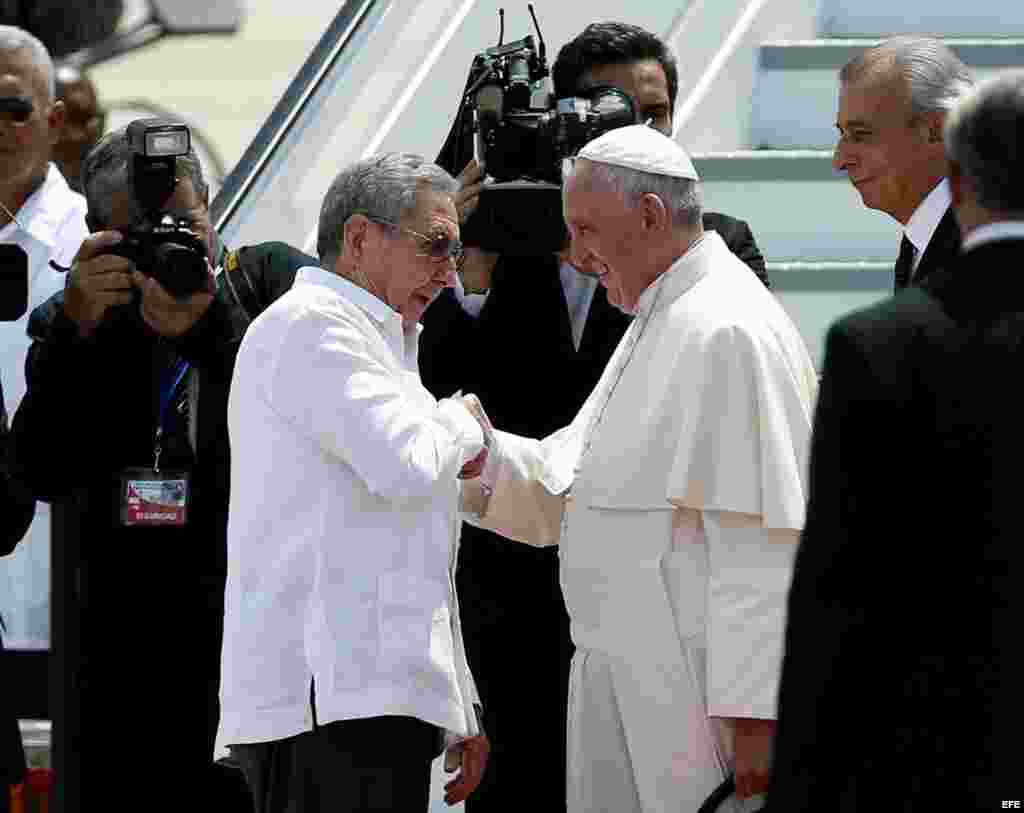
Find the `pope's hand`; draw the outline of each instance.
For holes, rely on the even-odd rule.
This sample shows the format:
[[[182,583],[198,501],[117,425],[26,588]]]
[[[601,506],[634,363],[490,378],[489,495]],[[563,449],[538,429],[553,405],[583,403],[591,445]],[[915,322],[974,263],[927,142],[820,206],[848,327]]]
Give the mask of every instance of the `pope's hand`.
[[[771,762],[771,751],[775,728],[775,720],[745,718],[736,718],[731,721],[734,729],[735,767],[736,794],[742,800],[768,791]]]
[[[445,801],[450,807],[468,798],[480,784],[488,761],[490,746],[486,735],[481,735],[460,740],[448,748],[448,756],[456,758],[457,764],[462,767],[460,773],[445,785]],[[445,769],[451,772],[455,769]]]

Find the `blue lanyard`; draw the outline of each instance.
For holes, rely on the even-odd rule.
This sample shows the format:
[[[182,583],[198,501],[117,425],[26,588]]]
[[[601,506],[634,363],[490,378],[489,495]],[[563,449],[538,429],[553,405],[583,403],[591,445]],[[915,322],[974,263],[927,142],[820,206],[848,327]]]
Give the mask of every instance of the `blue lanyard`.
[[[161,441],[169,407],[175,392],[190,369],[189,363],[182,358],[165,378],[161,386],[160,393],[159,422],[156,431],[154,454],[154,471],[159,471],[159,460],[162,450]]]

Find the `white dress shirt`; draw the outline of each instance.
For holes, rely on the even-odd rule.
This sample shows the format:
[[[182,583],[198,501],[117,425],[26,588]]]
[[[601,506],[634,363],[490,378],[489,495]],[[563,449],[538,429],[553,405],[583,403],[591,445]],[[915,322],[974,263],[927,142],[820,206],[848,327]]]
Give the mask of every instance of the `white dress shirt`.
[[[0,375],[8,414],[12,417],[25,392],[25,361],[30,342],[26,331],[30,312],[64,287],[66,275],[49,267],[50,259],[68,267],[88,233],[85,221],[86,204],[84,198],[70,188],[57,168],[51,163],[44,181],[28,198],[16,213],[16,221],[0,227],[0,243],[19,245],[28,255],[29,294],[27,312],[15,322],[0,322]],[[6,621],[8,646],[16,648],[44,648],[49,645],[50,535],[50,508],[48,503],[38,502],[35,517],[26,536],[11,556],[0,561],[0,612]]]
[[[914,259],[912,269],[911,280],[916,271],[921,259],[939,224],[951,203],[951,194],[948,179],[943,178],[937,186],[928,194],[915,211],[906,225],[904,233],[914,247]]]
[[[460,521],[458,472],[483,446],[481,430],[468,411],[453,400],[436,401],[421,384],[417,366],[419,326],[405,331],[399,314],[364,290],[321,268],[302,268],[293,288],[251,323],[239,352],[227,410],[232,457],[226,597],[218,755],[230,744],[279,740],[311,729],[310,680],[315,680],[318,723],[382,715],[411,715],[461,735],[477,733],[473,704],[479,701],[463,652],[454,579]]]

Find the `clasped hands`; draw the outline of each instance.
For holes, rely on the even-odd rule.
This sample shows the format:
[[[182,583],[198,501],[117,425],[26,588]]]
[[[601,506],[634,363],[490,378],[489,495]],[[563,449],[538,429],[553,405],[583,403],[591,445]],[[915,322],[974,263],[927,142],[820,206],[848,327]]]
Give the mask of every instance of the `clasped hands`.
[[[472,415],[479,425],[486,439],[490,430],[490,425],[479,399],[473,394],[455,396],[455,400],[463,406]],[[458,474],[459,479],[472,479],[481,476],[487,460],[489,450],[486,446],[475,457],[464,465]]]
[[[208,309],[213,300],[216,284],[211,270],[206,289],[179,299],[168,293],[156,280],[141,273],[130,259],[105,253],[123,239],[118,231],[103,231],[90,235],[81,246],[72,265],[64,296],[64,312],[76,325],[82,338],[89,336],[103,320],[109,307],[132,303],[135,289],[140,291],[140,312],[145,323],[157,334],[170,338],[179,337],[188,331]]]

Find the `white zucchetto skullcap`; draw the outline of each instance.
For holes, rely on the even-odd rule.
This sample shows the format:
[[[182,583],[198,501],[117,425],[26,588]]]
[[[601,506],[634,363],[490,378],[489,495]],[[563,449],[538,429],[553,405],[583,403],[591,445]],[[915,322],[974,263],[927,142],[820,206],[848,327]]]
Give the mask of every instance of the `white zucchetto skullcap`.
[[[650,126],[639,124],[616,128],[586,144],[579,152],[577,157],[598,163],[622,167],[653,174],[688,179],[696,181],[699,177],[688,154],[679,144]]]

